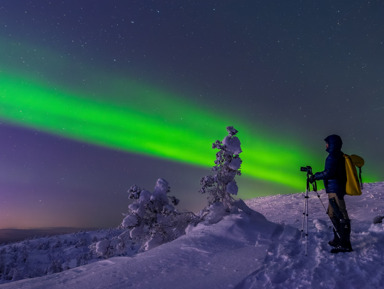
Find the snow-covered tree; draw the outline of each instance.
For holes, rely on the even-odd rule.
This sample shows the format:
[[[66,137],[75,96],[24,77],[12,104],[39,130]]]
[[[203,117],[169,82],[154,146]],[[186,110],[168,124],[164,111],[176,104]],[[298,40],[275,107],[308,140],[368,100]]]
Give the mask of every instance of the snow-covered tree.
[[[213,174],[205,177],[201,180],[202,187],[200,192],[208,194],[209,206],[202,211],[199,217],[190,212],[180,213],[175,208],[179,201],[173,196],[168,196],[170,189],[168,182],[161,178],[157,180],[154,191],[150,192],[135,185],[128,190],[128,197],[132,202],[128,207],[128,211],[119,227],[124,230],[119,236],[108,239],[101,240],[94,245],[93,249],[99,256],[108,257],[134,254],[138,251],[147,250],[175,239],[184,234],[187,227],[191,224],[196,224],[201,221],[212,223],[218,222],[226,213],[240,209],[247,212],[248,208],[243,201],[234,201],[233,196],[237,195],[238,189],[234,176],[241,175],[240,169],[242,161],[238,155],[242,152],[240,141],[236,136],[237,130],[232,127],[227,127],[228,135],[221,141],[216,141],[212,148],[220,150],[216,155],[215,165],[212,169]]]
[[[170,191],[170,186],[166,180],[159,178],[152,193],[135,185],[128,190],[128,198],[134,201],[128,207],[128,211],[119,227],[125,230],[122,234],[110,240],[102,240],[96,244],[96,252],[103,257],[107,257],[119,255],[127,255],[131,251],[144,250],[148,250],[161,244],[171,241],[184,234],[187,226],[197,218],[193,213],[179,213],[174,207],[180,202],[176,197],[167,195]]]
[[[201,181],[202,188],[200,190],[201,193],[208,193],[209,204],[220,202],[224,204],[225,208],[230,208],[233,199],[232,195],[237,195],[238,189],[235,179],[235,175],[241,175],[240,169],[242,161],[238,154],[242,153],[240,140],[235,136],[238,131],[232,127],[227,127],[228,134],[221,143],[218,139],[212,146],[213,149],[219,149],[216,155],[215,165],[212,169],[213,175],[209,175],[202,178]]]
[[[238,131],[231,126],[227,127],[228,135],[221,141],[217,140],[212,146],[213,149],[218,149],[216,156],[215,164],[212,169],[213,174],[203,177],[200,182],[202,186],[200,190],[201,193],[207,193],[208,195],[209,207],[210,205],[209,211],[218,211],[227,212],[231,211],[234,203],[233,196],[238,194],[238,187],[235,178],[237,175],[241,175],[241,167],[242,161],[238,154],[242,153],[240,140],[235,136]]]
[[[167,195],[170,191],[170,187],[167,181],[161,178],[159,178],[156,183],[153,193],[143,190],[135,185],[128,190],[129,198],[136,200],[128,206],[128,211],[120,226],[121,228],[130,230],[129,234],[131,239],[148,239],[145,246],[148,249],[157,243],[161,244],[162,243],[174,239],[173,232],[173,220],[177,214],[175,207],[179,202],[179,200],[172,196]]]

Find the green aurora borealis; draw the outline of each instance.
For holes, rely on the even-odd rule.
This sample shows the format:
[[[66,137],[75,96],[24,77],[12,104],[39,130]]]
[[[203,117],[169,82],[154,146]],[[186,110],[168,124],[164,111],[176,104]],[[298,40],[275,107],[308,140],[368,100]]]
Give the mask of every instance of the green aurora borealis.
[[[219,115],[214,115],[195,104],[185,102],[182,98],[149,86],[144,86],[132,81],[120,81],[120,93],[125,93],[135,99],[131,106],[90,99],[87,95],[83,95],[35,80],[26,77],[8,74],[2,71],[0,81],[0,115],[2,119],[18,125],[39,129],[49,133],[97,145],[171,160],[199,166],[212,166],[215,154],[209,147],[211,142],[225,135],[225,126],[233,123]],[[244,124],[237,123],[233,125],[240,130],[239,138],[242,142],[242,154],[243,164],[242,169],[244,176],[284,185],[300,190],[304,179],[297,169],[302,165],[302,159],[311,159],[304,149],[287,140],[273,141],[269,137]],[[152,111],[147,105],[149,101],[156,110]],[[110,80],[114,85],[118,82]]]

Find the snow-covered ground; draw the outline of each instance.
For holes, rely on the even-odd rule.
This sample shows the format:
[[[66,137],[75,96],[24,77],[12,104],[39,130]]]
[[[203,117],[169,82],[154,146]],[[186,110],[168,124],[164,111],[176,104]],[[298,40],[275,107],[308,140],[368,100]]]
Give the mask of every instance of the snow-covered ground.
[[[235,288],[239,289],[254,288],[384,288],[384,277],[382,270],[384,263],[384,224],[372,224],[374,217],[384,214],[384,183],[366,184],[362,196],[346,196],[347,207],[352,223],[352,231],[351,240],[354,251],[349,253],[331,254],[328,242],[332,237],[330,222],[315,192],[309,192],[309,221],[308,254],[305,254],[305,243],[301,235],[304,204],[304,194],[280,195],[253,199],[246,202],[255,212],[250,215],[242,213],[228,216],[218,223],[208,226],[201,224],[189,230],[187,234],[173,241],[132,257],[117,257],[96,262],[54,274],[2,284],[0,288],[24,289],[28,288],[49,289],[67,288],[80,289],[167,288]],[[326,194],[320,190],[321,200],[327,205]]]

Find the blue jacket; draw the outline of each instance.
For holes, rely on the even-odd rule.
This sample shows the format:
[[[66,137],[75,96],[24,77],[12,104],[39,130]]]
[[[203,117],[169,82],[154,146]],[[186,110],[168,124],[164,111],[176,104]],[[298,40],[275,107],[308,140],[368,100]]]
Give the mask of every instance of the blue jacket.
[[[315,173],[314,177],[316,181],[317,180],[323,180],[324,182],[325,189],[327,193],[336,193],[339,199],[343,199],[343,198],[346,193],[345,189],[346,187],[346,175],[344,154],[341,150],[342,144],[342,139],[337,135],[331,135],[324,139],[328,145],[327,151],[329,154],[325,162],[325,167],[324,171]]]

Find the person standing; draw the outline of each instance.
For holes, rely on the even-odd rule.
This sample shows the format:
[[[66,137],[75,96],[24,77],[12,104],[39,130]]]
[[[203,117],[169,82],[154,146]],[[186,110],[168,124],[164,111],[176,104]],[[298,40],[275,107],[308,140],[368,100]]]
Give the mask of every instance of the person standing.
[[[329,203],[327,212],[333,224],[334,239],[328,242],[330,246],[334,247],[330,253],[349,252],[353,251],[350,240],[351,226],[344,198],[346,191],[346,174],[344,154],[341,150],[342,146],[342,140],[340,136],[334,134],[325,138],[326,146],[326,151],[329,153],[325,162],[325,167],[323,171],[315,173],[310,180],[312,182],[316,180],[323,180],[325,189],[328,196]]]

